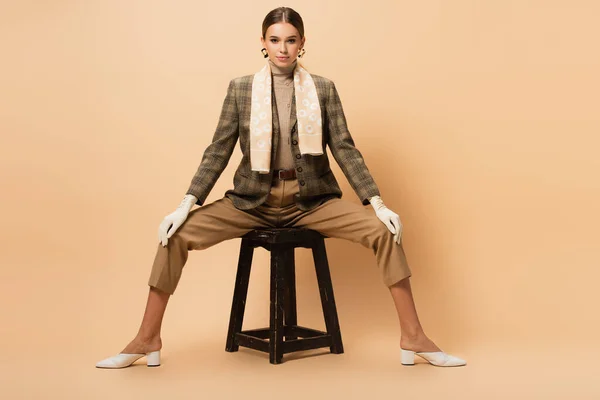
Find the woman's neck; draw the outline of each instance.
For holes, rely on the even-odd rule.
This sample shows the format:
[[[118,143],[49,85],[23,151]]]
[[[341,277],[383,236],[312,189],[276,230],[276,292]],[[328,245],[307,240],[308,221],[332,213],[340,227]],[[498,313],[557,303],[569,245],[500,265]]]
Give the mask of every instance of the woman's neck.
[[[273,61],[269,59],[268,61],[270,65],[271,71],[273,76],[284,77],[289,77],[293,76],[293,73],[297,65],[297,59],[292,63],[290,65],[284,66],[280,66],[276,65]]]

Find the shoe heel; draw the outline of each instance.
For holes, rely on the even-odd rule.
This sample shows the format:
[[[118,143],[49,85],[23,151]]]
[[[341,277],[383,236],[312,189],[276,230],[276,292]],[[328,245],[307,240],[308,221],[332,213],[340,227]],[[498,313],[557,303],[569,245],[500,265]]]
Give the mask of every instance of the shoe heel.
[[[414,365],[415,352],[413,351],[401,349],[401,364],[404,365]]]
[[[158,350],[146,354],[147,366],[150,367],[155,367],[160,365],[160,350]]]

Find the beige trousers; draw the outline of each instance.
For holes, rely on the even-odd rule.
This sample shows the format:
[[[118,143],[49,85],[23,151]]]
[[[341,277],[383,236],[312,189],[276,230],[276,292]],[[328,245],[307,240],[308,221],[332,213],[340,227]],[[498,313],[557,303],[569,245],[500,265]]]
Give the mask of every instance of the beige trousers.
[[[315,230],[331,238],[340,238],[355,242],[373,250],[384,285],[389,286],[411,275],[401,241],[398,245],[394,241],[394,236],[377,216],[371,206],[360,205],[338,198],[330,199],[308,211],[303,211],[297,208],[294,202],[294,194],[299,193],[298,179],[283,180],[275,179],[268,198],[262,205],[250,210],[238,210],[227,196],[192,210],[184,222],[168,241],[166,247],[159,243],[148,284],[173,295],[179,281],[190,250],[202,250],[228,239],[237,238],[256,228],[293,227],[301,227]]]

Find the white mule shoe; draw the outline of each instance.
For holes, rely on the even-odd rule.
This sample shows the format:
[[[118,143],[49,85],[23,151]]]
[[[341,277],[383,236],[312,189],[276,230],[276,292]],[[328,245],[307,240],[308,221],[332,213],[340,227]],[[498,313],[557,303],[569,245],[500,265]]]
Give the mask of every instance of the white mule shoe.
[[[415,354],[416,354],[423,358],[431,364],[437,366],[441,366],[445,367],[452,366],[459,366],[466,365],[466,361],[462,359],[448,354],[442,351],[432,352],[417,352],[406,350],[401,348],[401,364],[406,365],[414,365],[414,358]]]
[[[117,355],[110,357],[98,362],[95,367],[102,368],[123,368],[129,366],[142,357],[146,356],[147,366],[150,367],[155,367],[160,365],[160,350],[149,352],[150,353],[133,354],[121,353]]]

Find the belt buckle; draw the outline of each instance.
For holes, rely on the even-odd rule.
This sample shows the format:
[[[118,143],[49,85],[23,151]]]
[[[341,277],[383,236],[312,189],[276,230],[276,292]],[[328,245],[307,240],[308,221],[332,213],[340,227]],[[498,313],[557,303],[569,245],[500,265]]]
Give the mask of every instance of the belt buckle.
[[[281,172],[286,170],[278,170],[278,176],[279,180],[283,180],[285,179],[281,177]]]

